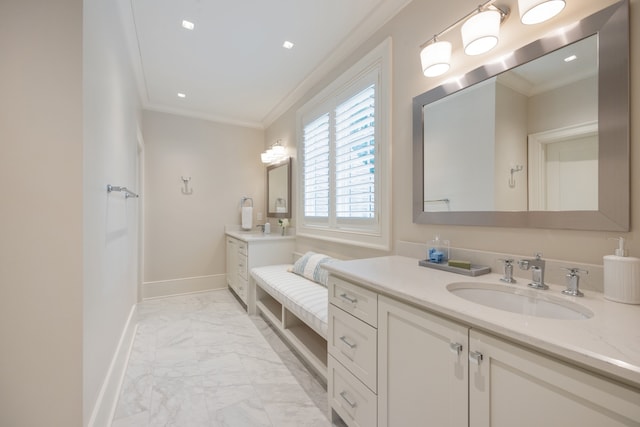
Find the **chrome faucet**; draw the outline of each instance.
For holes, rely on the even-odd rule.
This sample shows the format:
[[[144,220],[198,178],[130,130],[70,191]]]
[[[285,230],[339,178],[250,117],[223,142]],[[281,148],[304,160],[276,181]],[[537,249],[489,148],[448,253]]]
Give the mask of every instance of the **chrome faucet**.
[[[516,281],[513,277],[513,264],[514,260],[512,259],[501,259],[498,261],[501,261],[504,265],[504,270],[503,277],[498,280],[505,282],[506,283],[516,283]]]
[[[545,290],[549,288],[544,282],[545,262],[546,261],[541,258],[542,254],[537,252],[534,259],[526,259],[518,261],[519,268],[523,270],[532,270],[532,282],[527,285],[533,288]]]

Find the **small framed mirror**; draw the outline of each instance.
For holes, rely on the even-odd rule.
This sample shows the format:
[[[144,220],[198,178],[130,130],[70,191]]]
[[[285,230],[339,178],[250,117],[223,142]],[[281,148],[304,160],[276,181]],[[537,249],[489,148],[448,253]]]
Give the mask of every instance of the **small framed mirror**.
[[[272,218],[291,218],[291,158],[288,158],[287,160],[267,167],[267,217]]]

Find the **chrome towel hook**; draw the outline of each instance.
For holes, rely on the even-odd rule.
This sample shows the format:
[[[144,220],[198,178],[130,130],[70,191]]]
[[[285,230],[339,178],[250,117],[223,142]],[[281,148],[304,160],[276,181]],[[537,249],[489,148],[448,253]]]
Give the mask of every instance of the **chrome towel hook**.
[[[189,187],[189,183],[191,179],[191,177],[187,177],[181,176],[181,178],[183,182],[184,188],[181,189],[182,194],[189,195],[193,194],[193,189],[190,189]]]

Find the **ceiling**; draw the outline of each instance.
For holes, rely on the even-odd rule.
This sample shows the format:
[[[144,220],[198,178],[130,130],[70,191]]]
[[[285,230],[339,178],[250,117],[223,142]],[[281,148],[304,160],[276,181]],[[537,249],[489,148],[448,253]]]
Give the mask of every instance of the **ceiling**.
[[[131,20],[135,26],[134,50],[139,56],[139,77],[144,108],[260,128],[266,127],[288,108],[328,71],[402,8],[409,0],[131,0]],[[182,20],[192,21],[195,27],[192,31],[182,27]],[[289,51],[282,46],[286,40],[295,44]]]

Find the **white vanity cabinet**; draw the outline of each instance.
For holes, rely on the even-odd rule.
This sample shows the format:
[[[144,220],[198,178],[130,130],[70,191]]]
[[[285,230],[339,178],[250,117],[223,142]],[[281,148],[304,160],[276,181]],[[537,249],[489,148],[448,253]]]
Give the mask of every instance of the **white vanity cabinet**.
[[[468,327],[459,324],[380,295],[378,302],[378,427],[431,425],[442,427],[463,427],[468,425]]]
[[[592,427],[640,426],[640,391],[633,389],[557,360],[481,332],[471,330],[470,335],[469,381],[470,427],[510,427],[569,426]]]
[[[227,242],[226,253],[227,257],[226,268],[226,274],[227,284],[242,301],[246,304],[247,302],[247,292],[247,243],[235,238],[227,236]]]
[[[255,234],[229,233],[226,236],[226,278],[228,286],[240,299],[244,303],[249,305],[249,298],[255,297],[249,293],[249,276],[251,268],[268,265],[283,264],[288,264],[292,263],[295,240],[293,236],[283,236]]]
[[[332,415],[336,412],[349,427],[375,427],[377,414],[377,326],[378,294],[344,280],[330,276],[328,282],[328,300],[329,300],[327,345],[329,354],[328,361],[328,397]]]
[[[448,319],[423,308],[417,307],[331,275],[329,280],[328,383],[329,404],[333,415],[338,414],[348,426],[386,427],[430,425],[441,427],[511,427],[570,426],[595,427],[640,426],[640,390],[507,340],[475,330],[473,325]]]

